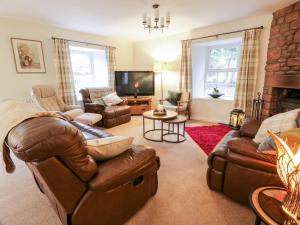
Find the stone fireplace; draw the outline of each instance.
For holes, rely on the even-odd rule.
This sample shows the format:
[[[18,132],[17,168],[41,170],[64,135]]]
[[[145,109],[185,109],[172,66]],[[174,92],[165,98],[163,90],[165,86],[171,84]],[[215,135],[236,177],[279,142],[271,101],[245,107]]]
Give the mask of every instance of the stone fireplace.
[[[300,1],[285,8],[279,10],[273,13],[273,19],[271,27],[267,58],[265,82],[263,93],[264,104],[262,114],[263,118],[265,118],[280,112],[296,108],[300,108]]]

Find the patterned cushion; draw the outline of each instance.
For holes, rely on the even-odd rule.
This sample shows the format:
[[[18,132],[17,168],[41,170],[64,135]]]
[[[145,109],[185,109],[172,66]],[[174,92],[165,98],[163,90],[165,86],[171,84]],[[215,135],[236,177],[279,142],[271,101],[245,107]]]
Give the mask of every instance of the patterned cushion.
[[[296,118],[298,114],[299,110],[300,109],[298,109],[287,112],[278,114],[264,120],[259,129],[255,137],[254,141],[257,143],[261,143],[268,135],[267,130],[271,131],[274,133],[279,133],[296,127]]]
[[[168,98],[166,100],[173,105],[177,105],[177,103],[181,98],[182,93],[181,92],[169,91],[168,92]]]
[[[96,102],[103,97],[109,94],[113,93],[113,89],[108,87],[106,88],[89,88],[89,90],[90,96],[93,102]]]

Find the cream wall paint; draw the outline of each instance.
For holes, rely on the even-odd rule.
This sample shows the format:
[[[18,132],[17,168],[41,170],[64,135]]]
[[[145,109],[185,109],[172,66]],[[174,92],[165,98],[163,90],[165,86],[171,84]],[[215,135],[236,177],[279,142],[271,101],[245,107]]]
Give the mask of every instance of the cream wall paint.
[[[134,67],[138,70],[146,70],[153,69],[153,64],[157,61],[164,61],[169,62],[173,65],[172,76],[164,75],[164,93],[167,94],[167,90],[179,90],[178,84],[180,68],[181,40],[184,39],[215,34],[259,26],[264,26],[261,37],[260,48],[260,52],[259,75],[257,81],[257,91],[262,91],[264,83],[264,79],[265,73],[264,69],[267,57],[267,49],[271,22],[273,18],[271,14],[235,20],[230,22],[197,29],[171,36],[166,36],[162,38],[149,40],[135,43],[133,52],[134,56]],[[196,119],[205,120],[213,122],[220,122],[227,123],[228,121],[230,111],[233,109],[233,101],[223,100],[193,99],[192,109],[193,113],[193,118]],[[159,75],[156,75],[156,94],[154,98],[154,102],[160,98],[160,80]],[[235,37],[242,34],[236,34],[234,35],[221,36],[220,38],[228,38]],[[205,39],[209,41],[213,39]]]
[[[32,85],[37,84],[45,84],[56,85],[56,78],[53,60],[53,51],[52,36],[65,38],[75,40],[101,44],[110,45],[117,47],[116,55],[117,67],[118,70],[128,70],[133,68],[133,47],[131,42],[125,40],[113,39],[64,29],[19,21],[7,19],[0,19],[0,62],[1,67],[0,78],[0,98],[12,97],[23,98],[29,96],[29,91]],[[38,40],[42,41],[45,61],[47,73],[45,74],[16,74],[15,66],[10,39],[12,37],[16,37],[21,38]]]

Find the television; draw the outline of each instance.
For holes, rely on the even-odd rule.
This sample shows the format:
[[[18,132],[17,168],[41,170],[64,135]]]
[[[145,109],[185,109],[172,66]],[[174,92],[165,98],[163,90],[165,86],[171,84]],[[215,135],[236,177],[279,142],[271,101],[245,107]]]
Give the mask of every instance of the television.
[[[115,74],[115,83],[116,91],[119,96],[153,96],[155,93],[155,83],[154,72],[152,71],[116,71]]]

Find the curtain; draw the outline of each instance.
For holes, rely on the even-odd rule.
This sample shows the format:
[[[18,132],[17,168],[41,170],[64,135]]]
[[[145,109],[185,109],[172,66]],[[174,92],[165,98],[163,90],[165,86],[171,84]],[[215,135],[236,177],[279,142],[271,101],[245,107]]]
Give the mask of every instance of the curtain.
[[[184,40],[186,41],[182,41],[182,53],[181,62],[180,81],[180,91],[184,91],[189,92],[191,93],[192,89],[192,64],[191,45],[191,41],[189,40]]]
[[[109,80],[109,87],[111,87],[114,91],[115,89],[115,75],[116,63],[115,54],[116,48],[108,45],[106,53],[107,55],[108,70]]]
[[[67,40],[61,39],[54,39],[54,60],[57,77],[57,83],[58,93],[62,98],[65,103],[70,105],[75,104],[76,104],[76,99],[74,77],[73,77],[71,60],[69,47],[69,43]]]
[[[259,53],[259,48],[261,29],[257,29],[253,30],[249,30],[244,32],[240,66],[238,75],[236,88],[234,106],[244,111],[247,118],[251,117],[252,111],[252,106],[255,95],[256,82],[258,73]]]

